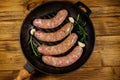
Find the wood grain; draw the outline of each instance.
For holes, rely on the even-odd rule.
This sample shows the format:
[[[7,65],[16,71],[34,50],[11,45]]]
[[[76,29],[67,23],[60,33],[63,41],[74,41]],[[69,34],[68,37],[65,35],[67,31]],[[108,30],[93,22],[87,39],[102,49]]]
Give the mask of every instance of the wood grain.
[[[12,80],[12,76],[11,76],[13,72],[14,71],[6,71],[2,70],[4,71],[0,71],[0,80]]]
[[[95,28],[96,36],[109,36],[120,35],[117,33],[120,33],[120,17],[105,17],[103,18],[91,18],[93,22],[94,28]]]
[[[109,67],[101,67],[97,68],[83,68],[79,69],[76,71],[68,74],[62,75],[47,75],[40,73],[37,72],[32,74],[31,78],[26,80],[72,80],[76,79],[77,80],[82,80],[80,79],[85,80],[95,80],[93,79],[102,80],[100,79],[105,80],[118,80],[120,79],[118,74],[118,76],[115,74],[114,73],[113,68]],[[0,73],[3,73],[1,74],[0,75],[0,80],[13,80],[13,77],[14,79],[17,75],[19,71],[17,70],[13,70],[15,71],[8,70],[10,71],[0,71]]]
[[[64,75],[57,76],[55,75],[45,75],[37,72],[33,74],[29,80],[120,80],[120,32],[120,0],[72,0],[65,0],[67,1],[71,1],[74,3],[80,1],[87,5],[92,11],[92,13],[90,16],[94,26],[96,35],[96,44],[93,53],[90,58],[86,63],[86,64],[76,71],[75,72]],[[24,19],[30,12],[32,10],[39,5],[40,5],[49,1],[57,1],[55,0],[0,0],[0,80],[13,80],[14,77],[16,77],[20,69],[22,69],[24,64],[26,63],[26,61],[24,57],[20,48],[19,39],[19,35],[21,26]],[[63,0],[58,0],[61,1],[65,1]]]
[[[40,75],[35,74],[31,76],[31,80],[33,79],[34,80],[47,80],[45,79],[50,80],[82,80],[80,79],[85,80],[102,80],[100,79],[105,80],[117,80],[118,78],[119,77],[114,74],[113,73],[112,68],[110,67],[101,67],[99,68],[82,68],[72,73],[66,74],[67,75],[56,76],[44,75],[38,74]],[[32,77],[37,76],[34,78]]]
[[[120,44],[120,36],[100,36],[102,37],[98,37],[97,40],[101,41],[99,42],[97,42],[96,45],[98,45],[99,49],[99,52],[101,55],[104,67],[105,66],[120,66],[120,57],[119,59],[120,55],[120,45],[117,44]]]
[[[106,17],[104,18],[92,18],[93,24],[95,29],[96,35],[97,36],[105,36],[109,35],[108,36],[112,35],[112,36],[116,35],[120,35],[118,34],[120,31],[120,25],[119,20],[120,22],[120,17],[114,17],[112,18]],[[1,25],[0,26],[1,27],[0,32],[0,40],[19,40],[19,36],[20,30],[22,23],[23,20],[16,20],[13,16],[13,18],[8,18],[13,20],[10,21],[7,19],[6,20],[4,19],[7,17],[3,18],[5,21],[4,21],[0,21]],[[19,17],[17,17],[17,19],[21,18]],[[17,14],[16,16],[18,16]],[[7,21],[6,21],[7,20],[9,21]]]
[[[120,78],[120,67],[113,67],[114,73],[115,74],[118,76],[119,76],[119,80]]]

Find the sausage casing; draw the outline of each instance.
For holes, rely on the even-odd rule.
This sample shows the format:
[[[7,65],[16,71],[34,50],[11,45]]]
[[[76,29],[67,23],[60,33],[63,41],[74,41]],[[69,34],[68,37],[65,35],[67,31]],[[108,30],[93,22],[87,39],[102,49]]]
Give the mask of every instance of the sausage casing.
[[[53,42],[61,40],[67,36],[71,31],[73,27],[73,24],[69,22],[70,23],[65,24],[62,28],[55,32],[47,33],[39,30],[34,33],[34,36],[39,40],[49,42]]]
[[[50,65],[56,67],[65,67],[70,65],[77,61],[81,56],[83,51],[83,50],[80,46],[77,46],[73,49],[74,50],[67,55],[62,57],[46,56],[42,56],[42,60],[45,64]]]
[[[39,28],[48,29],[54,28],[60,25],[66,18],[68,14],[67,10],[63,9],[57,12],[59,13],[55,14],[57,15],[53,17],[54,18],[48,19],[36,19],[33,21],[33,25]]]
[[[58,44],[53,46],[41,45],[38,47],[38,50],[41,54],[46,55],[57,55],[67,52],[76,42],[78,38],[77,34],[73,33],[71,33],[64,41]]]

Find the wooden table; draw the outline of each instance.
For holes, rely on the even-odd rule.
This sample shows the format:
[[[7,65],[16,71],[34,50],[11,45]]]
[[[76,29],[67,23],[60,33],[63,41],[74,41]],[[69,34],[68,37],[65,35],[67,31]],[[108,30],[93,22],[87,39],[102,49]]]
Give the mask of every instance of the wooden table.
[[[96,34],[96,43],[94,51],[91,57],[83,67],[72,73],[64,75],[59,76],[41,75],[36,73],[32,75],[30,79],[28,80],[120,80],[120,0],[80,0],[81,1],[82,2],[86,4],[92,11],[93,12],[90,17],[92,19],[94,26]],[[0,0],[0,80],[13,80],[13,79],[17,74],[18,72],[23,66],[26,62],[26,61],[21,51],[19,41],[19,35],[20,29],[22,22],[28,13],[33,9],[40,4],[50,1],[51,0]],[[67,1],[71,1],[74,3],[78,1],[80,1],[79,0],[69,0]]]

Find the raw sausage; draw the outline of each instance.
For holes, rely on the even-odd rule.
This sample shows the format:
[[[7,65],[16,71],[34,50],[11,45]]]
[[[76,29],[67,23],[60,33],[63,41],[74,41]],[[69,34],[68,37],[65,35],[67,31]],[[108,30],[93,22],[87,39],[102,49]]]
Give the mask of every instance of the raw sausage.
[[[80,46],[77,46],[73,49],[74,50],[67,55],[62,57],[45,56],[42,57],[42,61],[48,65],[50,65],[56,67],[63,67],[68,66],[74,63],[75,62],[81,57],[83,50]]]
[[[67,51],[74,45],[78,38],[77,34],[73,33],[69,35],[64,41],[59,44],[53,46],[41,45],[38,47],[38,50],[41,54],[46,55],[58,55],[63,53]]]
[[[59,11],[56,15],[56,16],[50,19],[36,19],[33,21],[33,25],[39,28],[48,29],[54,28],[60,25],[66,18],[68,14],[67,10],[63,9]]]
[[[38,40],[40,40],[48,42],[53,42],[61,40],[67,36],[69,34],[73,27],[73,24],[69,22],[70,23],[65,24],[62,28],[55,32],[47,33],[46,33],[42,31],[40,31],[40,30],[35,32],[34,35]]]
[[[60,10],[56,15],[56,16],[50,19],[36,19],[33,21],[33,25],[39,28],[48,29],[54,28],[60,25],[66,18],[68,14],[67,10],[63,9],[64,10]]]
[[[68,66],[74,63],[75,62],[81,57],[83,50],[80,46],[77,46],[73,49],[74,50],[67,55],[68,56],[60,57],[47,56],[43,56],[42,59],[42,61],[48,65],[50,65],[56,67],[63,67]]]
[[[78,38],[77,34],[73,33],[69,35],[64,41],[59,44],[53,46],[41,45],[38,47],[38,50],[41,54],[46,55],[58,55],[64,53],[70,49],[76,42]]]

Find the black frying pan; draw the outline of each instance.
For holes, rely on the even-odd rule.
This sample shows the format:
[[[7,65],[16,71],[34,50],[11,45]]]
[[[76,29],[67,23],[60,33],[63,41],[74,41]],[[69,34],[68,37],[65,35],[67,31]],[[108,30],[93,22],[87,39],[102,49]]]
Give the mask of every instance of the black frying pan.
[[[95,34],[94,30],[93,25],[89,17],[91,13],[91,11],[87,6],[80,2],[78,2],[75,4],[74,4],[70,2],[59,2],[53,1],[55,2],[49,2],[39,6],[29,13],[29,14],[25,19],[22,25],[20,33],[20,42],[23,53],[26,58],[28,63],[24,66],[26,70],[27,69],[30,72],[34,71],[35,70],[36,70],[43,73],[52,74],[61,74],[68,73],[75,70],[79,68],[87,61],[91,54],[93,50],[95,42]],[[84,51],[81,57],[78,61],[71,65],[66,67],[59,68],[50,66],[43,63],[38,57],[34,56],[32,51],[28,43],[30,35],[29,33],[30,29],[34,27],[32,24],[32,21],[36,18],[44,18],[44,16],[50,14],[55,13],[61,9],[67,9],[69,13],[69,16],[73,16],[72,17],[76,18],[78,14],[80,14],[82,19],[87,22],[86,30],[88,35],[88,39],[85,44],[86,44],[86,48],[85,46]],[[81,8],[81,7],[85,9],[84,10],[82,9]],[[87,11],[84,11],[85,10]]]

